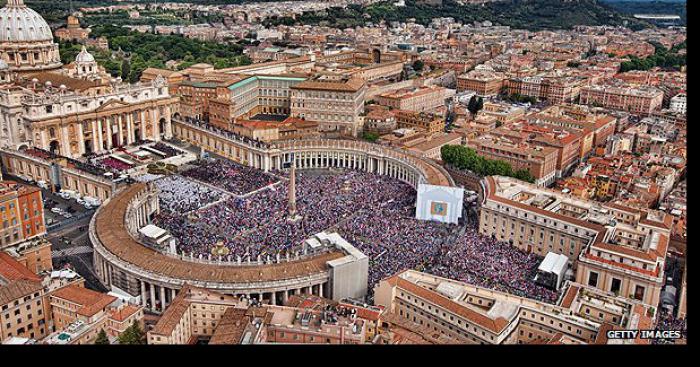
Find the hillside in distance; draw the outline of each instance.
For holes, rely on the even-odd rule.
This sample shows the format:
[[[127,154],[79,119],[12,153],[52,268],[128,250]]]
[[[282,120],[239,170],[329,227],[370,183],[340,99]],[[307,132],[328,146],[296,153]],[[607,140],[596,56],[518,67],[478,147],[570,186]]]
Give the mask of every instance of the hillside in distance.
[[[471,23],[475,21],[487,21],[516,28],[533,30],[552,29],[569,29],[577,25],[626,25],[633,29],[640,29],[651,26],[648,23],[635,19],[630,15],[624,15],[603,3],[592,0],[565,1],[559,0],[508,0],[477,5],[463,5],[453,0],[444,0],[440,6],[416,4],[414,0],[406,0],[406,6],[396,7],[391,1],[375,3],[368,6],[352,5],[345,8],[334,7],[321,11],[306,12],[295,20],[290,17],[271,18],[266,21],[266,25],[291,24],[303,24],[329,26],[339,28],[362,26],[369,22],[374,23],[398,21],[402,22],[413,18],[417,23],[428,25],[433,18],[452,17],[463,23]]]

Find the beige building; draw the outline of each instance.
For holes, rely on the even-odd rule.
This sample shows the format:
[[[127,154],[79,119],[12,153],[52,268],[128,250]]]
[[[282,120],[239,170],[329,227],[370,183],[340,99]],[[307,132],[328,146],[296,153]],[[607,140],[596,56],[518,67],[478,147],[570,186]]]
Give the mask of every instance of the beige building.
[[[364,95],[366,87],[364,81],[360,79],[349,79],[345,80],[307,80],[291,87],[291,116],[318,122],[321,133],[332,135],[356,136],[362,130],[361,121],[361,116],[364,112]]]
[[[472,344],[556,344],[561,343],[584,344],[604,344],[608,342],[606,332],[611,328],[630,328],[634,319],[639,320],[639,325],[650,324],[649,309],[621,298],[593,290],[584,289],[577,285],[570,285],[563,300],[556,306],[412,270],[406,270],[379,282],[375,289],[375,304],[385,307],[385,319],[401,319],[405,328],[422,330],[423,334],[432,332],[451,339],[451,343]]]
[[[50,304],[55,331],[44,340],[44,344],[92,344],[102,329],[105,331],[112,344],[119,335],[135,322],[143,329],[143,307],[126,303],[113,296],[87,289],[82,286],[72,284],[53,291],[48,297]]]
[[[377,104],[396,109],[415,112],[428,112],[440,106],[444,106],[447,99],[454,95],[454,91],[443,87],[435,86],[406,89],[380,94],[374,98]]]
[[[351,317],[349,312],[354,307],[350,305],[337,306],[334,302],[315,296],[305,295],[303,299],[295,303],[293,297],[289,300],[297,306],[264,305],[247,297],[235,297],[186,285],[171,304],[148,335],[148,344],[191,344],[202,340],[210,344],[249,344],[272,343],[299,344],[360,344],[366,341],[367,323],[362,317]],[[316,300],[310,303],[308,297],[312,297]],[[331,305],[331,308],[319,306]],[[341,311],[348,312],[341,315]]]
[[[649,115],[656,110],[662,107],[664,92],[654,87],[644,86],[638,87],[592,86],[581,87],[579,104],[593,105],[644,115]]]
[[[489,135],[483,135],[478,137],[468,140],[466,145],[475,150],[478,155],[493,160],[501,160],[507,162],[511,165],[513,171],[522,170],[528,170],[535,180],[535,184],[539,186],[545,186],[554,182],[556,175],[557,152],[554,148],[547,147],[535,146],[528,143],[516,143],[504,138],[500,138]]]
[[[574,262],[577,282],[654,306],[658,304],[660,292],[664,282],[664,267],[672,219],[668,214],[651,210],[643,211],[614,204],[602,204],[567,195],[560,192],[541,188],[515,179],[498,176],[490,176],[485,179],[485,197],[480,216],[479,232],[484,235],[494,235],[498,240],[508,242],[524,251],[544,256],[550,252],[566,255]]]
[[[44,302],[44,289],[41,278],[6,253],[0,251],[0,342],[13,337],[24,337],[39,340],[49,333],[46,314],[48,309]]]
[[[479,97],[488,97],[498,95],[503,87],[505,78],[503,74],[491,71],[481,70],[473,70],[465,74],[458,76],[457,81],[457,89],[459,92],[466,91],[475,91]]]

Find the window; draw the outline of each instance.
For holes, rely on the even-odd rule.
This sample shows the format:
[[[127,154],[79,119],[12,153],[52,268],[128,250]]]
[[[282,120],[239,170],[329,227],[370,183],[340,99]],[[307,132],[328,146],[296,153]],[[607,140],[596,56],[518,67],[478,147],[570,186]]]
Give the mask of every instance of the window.
[[[594,272],[590,272],[589,275],[588,285],[593,287],[597,287],[598,279],[598,273]]]
[[[621,280],[616,278],[612,278],[611,287],[610,291],[618,295],[621,289]]]

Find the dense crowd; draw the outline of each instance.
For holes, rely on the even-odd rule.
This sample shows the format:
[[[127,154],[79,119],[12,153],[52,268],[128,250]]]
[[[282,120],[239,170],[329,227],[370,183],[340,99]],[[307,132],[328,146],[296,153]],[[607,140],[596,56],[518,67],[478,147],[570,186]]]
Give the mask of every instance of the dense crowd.
[[[210,202],[195,189],[183,189],[174,194],[171,189],[167,195],[175,195],[183,209],[163,211],[155,222],[170,231],[179,240],[178,251],[206,258],[215,243],[222,241],[234,259],[240,256],[242,261],[298,251],[304,240],[314,234],[326,230],[337,231],[371,259],[368,283],[370,291],[379,280],[404,269],[415,269],[489,288],[552,303],[556,301],[558,294],[534,283],[533,278],[541,257],[525,253],[512,246],[478,234],[474,227],[415,220],[415,190],[407,184],[385,177],[358,171],[344,171],[337,173],[301,171],[297,173],[297,209],[302,218],[296,222],[288,222],[287,180],[244,198],[232,197],[203,209],[185,213],[187,209]],[[228,182],[225,173],[216,173],[214,179],[208,181],[233,192],[244,192],[267,182],[252,179],[255,184],[237,179]],[[228,164],[214,167],[214,172],[225,172]],[[241,182],[245,189],[235,189],[232,182]],[[233,177],[238,177],[240,171],[236,170]],[[193,176],[205,181],[204,176]]]
[[[223,199],[229,196],[222,192],[196,182],[189,180],[178,175],[172,175],[153,181],[159,190],[159,203],[161,210],[167,213],[186,213]]]
[[[672,313],[663,308],[660,308],[656,326],[654,330],[667,331],[682,331],[683,338],[687,337],[687,321],[685,318],[681,319],[676,318]],[[672,339],[653,339],[653,344],[662,344],[675,343],[679,340]]]
[[[183,152],[166,144],[162,142],[159,142],[150,147],[161,152],[165,154],[167,158],[183,154]]]
[[[224,190],[237,195],[243,195],[279,181],[276,177],[265,173],[259,170],[241,165],[231,161],[218,159],[206,159],[195,162],[195,166],[182,172],[182,176],[193,178],[197,180],[211,184]]]
[[[542,286],[535,284],[533,280],[538,266],[543,258],[532,253],[526,253],[507,243],[497,241],[492,237],[486,237],[478,234],[476,228],[470,226],[454,243],[444,247],[429,271],[434,274],[448,278],[459,280],[467,283],[516,295],[531,298],[550,303],[555,303],[558,297],[558,293]]]

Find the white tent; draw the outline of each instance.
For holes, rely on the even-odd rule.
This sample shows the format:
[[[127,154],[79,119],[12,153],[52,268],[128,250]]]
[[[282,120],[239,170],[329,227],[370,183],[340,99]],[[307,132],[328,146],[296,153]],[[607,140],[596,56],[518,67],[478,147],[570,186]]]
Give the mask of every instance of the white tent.
[[[557,254],[553,252],[548,252],[544,259],[538,268],[538,273],[545,273],[552,274],[557,278],[556,285],[557,290],[560,287],[568,265],[569,258],[562,254]]]

